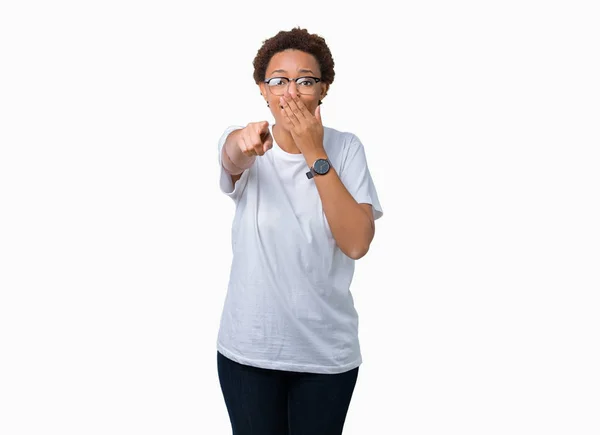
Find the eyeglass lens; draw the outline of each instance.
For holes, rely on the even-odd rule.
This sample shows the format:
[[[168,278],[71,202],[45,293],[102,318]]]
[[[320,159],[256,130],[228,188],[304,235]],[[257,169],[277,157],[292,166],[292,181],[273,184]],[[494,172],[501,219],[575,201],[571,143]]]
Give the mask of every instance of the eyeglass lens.
[[[314,79],[306,77],[303,77],[296,79],[296,88],[299,93],[304,94],[312,94],[315,92],[317,83]],[[276,95],[283,95],[289,84],[289,80],[285,78],[271,78],[268,83],[269,89]]]

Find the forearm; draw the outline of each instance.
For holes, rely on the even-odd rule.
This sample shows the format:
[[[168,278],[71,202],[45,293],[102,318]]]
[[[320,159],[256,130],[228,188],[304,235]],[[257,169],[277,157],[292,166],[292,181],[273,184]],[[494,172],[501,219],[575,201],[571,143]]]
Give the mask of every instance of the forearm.
[[[242,152],[237,144],[237,141],[241,132],[241,129],[237,129],[229,134],[222,149],[222,164],[225,170],[231,175],[239,175],[253,164],[256,156],[247,156]]]
[[[328,173],[322,176],[318,175],[313,178],[320,196],[323,208],[333,236],[342,252],[351,258],[358,259],[364,256],[367,252],[374,235],[374,228],[372,221],[363,208],[346,189],[335,169],[332,166]],[[321,153],[307,157],[307,162],[313,162],[318,158],[325,158],[325,154]]]

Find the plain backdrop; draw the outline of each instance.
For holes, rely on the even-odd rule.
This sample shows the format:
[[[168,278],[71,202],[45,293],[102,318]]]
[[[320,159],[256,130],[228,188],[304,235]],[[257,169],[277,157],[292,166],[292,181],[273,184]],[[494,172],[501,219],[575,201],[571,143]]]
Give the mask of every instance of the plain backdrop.
[[[218,189],[217,140],[228,125],[273,119],[252,79],[252,61],[263,40],[298,25],[324,37],[334,55],[336,78],[322,107],[323,124],[360,137],[384,211],[369,254],[357,262],[352,291],[360,318],[360,336],[364,360],[346,423],[345,434],[467,435],[600,434],[600,303],[599,17],[591,1],[413,2],[222,2],[121,0],[96,2],[3,1],[0,14],[0,433],[42,435],[231,434],[216,372],[216,336],[227,285],[231,256],[230,233],[235,204]]]

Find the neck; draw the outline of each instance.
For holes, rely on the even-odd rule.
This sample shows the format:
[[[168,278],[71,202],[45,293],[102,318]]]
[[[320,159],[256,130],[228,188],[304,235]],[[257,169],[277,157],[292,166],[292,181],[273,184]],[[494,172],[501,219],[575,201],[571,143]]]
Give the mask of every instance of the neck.
[[[278,143],[279,147],[288,153],[293,154],[300,154],[301,152],[296,145],[290,132],[281,127],[278,123],[273,126],[273,132],[274,140]]]

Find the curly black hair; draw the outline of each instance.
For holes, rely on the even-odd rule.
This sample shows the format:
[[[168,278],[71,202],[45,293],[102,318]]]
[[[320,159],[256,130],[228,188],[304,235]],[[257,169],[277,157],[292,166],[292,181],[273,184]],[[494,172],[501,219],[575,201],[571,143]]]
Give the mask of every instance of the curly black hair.
[[[313,55],[316,59],[319,65],[321,72],[321,81],[329,85],[333,82],[335,74],[334,69],[334,61],[330,50],[326,43],[324,38],[316,34],[311,34],[305,29],[296,27],[289,31],[281,31],[274,36],[264,41],[253,62],[254,68],[254,79],[257,85],[266,79],[266,69],[272,57],[278,53],[288,49],[296,49]]]

